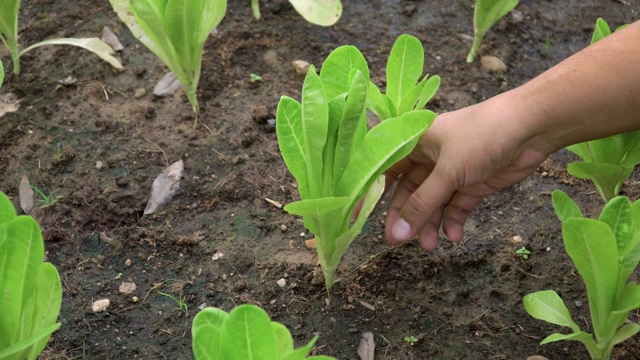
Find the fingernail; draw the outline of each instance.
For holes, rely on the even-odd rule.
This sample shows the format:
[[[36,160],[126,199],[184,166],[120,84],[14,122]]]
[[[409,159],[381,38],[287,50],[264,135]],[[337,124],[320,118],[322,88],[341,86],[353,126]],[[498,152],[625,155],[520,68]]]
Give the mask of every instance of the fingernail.
[[[405,220],[401,218],[396,222],[396,223],[392,229],[392,234],[395,239],[403,241],[408,239],[409,238],[411,233],[411,229],[409,223]]]

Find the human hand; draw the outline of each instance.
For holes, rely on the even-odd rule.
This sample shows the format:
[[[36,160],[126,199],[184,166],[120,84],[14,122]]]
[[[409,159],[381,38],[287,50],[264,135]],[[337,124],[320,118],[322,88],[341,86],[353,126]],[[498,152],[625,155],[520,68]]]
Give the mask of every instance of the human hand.
[[[412,153],[389,169],[385,174],[388,188],[398,178],[399,182],[389,206],[386,222],[386,238],[392,244],[399,243],[417,234],[423,248],[430,251],[438,245],[439,231],[441,226],[448,239],[454,242],[460,241],[463,235],[463,225],[472,209],[486,196],[522,180],[531,174],[555,149],[538,144],[527,131],[525,115],[507,111],[510,107],[496,106],[501,100],[494,100],[438,116],[432,126],[422,137]]]

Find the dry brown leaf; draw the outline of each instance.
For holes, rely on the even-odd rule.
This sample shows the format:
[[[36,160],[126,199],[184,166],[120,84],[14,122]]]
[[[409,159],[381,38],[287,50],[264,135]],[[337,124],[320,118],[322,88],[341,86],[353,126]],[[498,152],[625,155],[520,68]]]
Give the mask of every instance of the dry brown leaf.
[[[101,40],[108,44],[114,51],[120,51],[124,49],[124,48],[117,36],[116,36],[108,26],[103,27],[103,28]]]
[[[8,93],[0,96],[0,118],[7,113],[16,112],[19,108],[20,101],[14,93]]]
[[[28,179],[26,175],[23,175],[20,181],[19,188],[19,198],[20,206],[25,213],[25,214],[29,214],[33,208],[34,202],[34,191],[30,184]]]
[[[182,86],[179,80],[173,72],[169,72],[155,85],[153,90],[153,94],[157,96],[162,97],[168,96],[174,93]]]
[[[155,179],[152,185],[150,198],[144,211],[145,215],[153,213],[169,202],[179,188],[181,180],[184,174],[184,164],[182,160],[179,160],[163,170],[161,174]]]
[[[373,333],[369,332],[361,334],[361,340],[358,349],[358,354],[361,360],[374,360],[374,356],[375,346]]]

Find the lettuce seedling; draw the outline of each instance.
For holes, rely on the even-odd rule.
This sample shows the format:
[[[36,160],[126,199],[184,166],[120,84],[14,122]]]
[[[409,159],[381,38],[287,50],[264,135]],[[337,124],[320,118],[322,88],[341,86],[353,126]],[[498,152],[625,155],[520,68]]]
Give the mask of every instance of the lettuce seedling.
[[[336,23],[342,14],[342,5],[340,0],[289,0],[299,14],[307,21],[313,24],[324,26],[330,26]],[[256,19],[261,19],[260,11],[259,0],[251,0],[252,13]]]
[[[578,178],[591,180],[606,203],[618,194],[622,184],[631,174],[635,166],[640,163],[640,131],[634,131],[568,146],[567,149],[577,155],[582,161],[569,164],[566,170],[572,175]],[[592,44],[611,34],[609,26],[603,19],[599,17],[592,38]]]
[[[562,232],[566,249],[586,286],[594,335],[582,331],[557,293],[551,290],[537,292],[525,296],[524,305],[527,312],[533,317],[558,325],[568,327],[572,330],[571,334],[554,333],[543,340],[541,344],[564,340],[573,340],[582,342],[587,348],[592,359],[609,359],[613,347],[638,333],[640,329],[640,323],[625,323],[630,313],[640,307],[640,287],[635,281],[627,282],[640,261],[640,200],[633,203],[626,197],[616,197],[607,203],[597,220],[584,218],[577,204],[568,195],[556,189],[552,196],[556,213],[563,223]]]
[[[475,0],[474,17],[474,40],[470,51],[466,59],[467,63],[473,62],[476,56],[483,39],[488,30],[501,18],[516,7],[520,0]]]
[[[0,3],[0,40],[8,49],[12,58],[14,72],[15,76],[20,74],[20,62],[19,58],[27,52],[38,47],[46,45],[71,45],[83,48],[92,52],[116,68],[121,69],[122,65],[115,57],[111,56],[113,52],[112,48],[98,38],[63,38],[46,40],[32,45],[20,51],[18,47],[18,16],[20,5],[20,0],[2,0]]]
[[[196,360],[242,360],[246,359],[263,360],[300,360],[304,359],[323,360],[336,360],[328,356],[315,356],[307,357],[318,337],[314,337],[309,343],[301,348],[295,349],[292,337],[287,328],[283,325],[270,319],[269,315],[261,308],[255,305],[244,304],[235,308],[229,313],[217,308],[209,307],[202,310],[195,316],[192,326],[192,349]]]
[[[324,62],[319,76],[312,65],[309,69],[304,80],[301,103],[287,96],[281,97],[276,116],[276,130],[281,153],[288,168],[297,180],[301,200],[285,205],[285,210],[293,214],[302,216],[306,228],[315,234],[318,254],[323,270],[327,289],[333,288],[335,272],[349,245],[361,231],[367,218],[382,195],[384,188],[384,171],[411,152],[420,137],[435,119],[435,113],[427,110],[415,110],[385,120],[367,132],[366,106],[368,99],[370,79],[366,61],[358,49],[352,46],[342,46],[333,51]],[[354,207],[364,195],[364,200],[359,215],[352,224],[351,219]]]
[[[44,261],[44,244],[39,226],[34,219],[28,216],[17,216],[12,203],[4,193],[0,192],[0,310],[0,360],[13,360],[36,359],[43,350],[51,335],[61,324],[56,322],[60,310],[62,295],[60,277],[54,265]]]
[[[201,64],[205,43],[209,34],[222,20],[226,11],[227,0],[110,0],[111,5],[120,18],[129,28],[133,35],[162,60],[176,76],[182,84],[194,112],[198,115],[199,109],[196,92],[201,72]]]
[[[410,111],[423,109],[428,101],[435,95],[440,84],[440,76],[431,77],[427,74],[421,79],[424,63],[424,50],[420,41],[411,35],[403,34],[395,42],[388,59],[386,67],[386,77],[387,81],[386,94],[383,94],[375,84],[371,82],[369,88],[368,108],[378,115],[382,120],[398,116]]]

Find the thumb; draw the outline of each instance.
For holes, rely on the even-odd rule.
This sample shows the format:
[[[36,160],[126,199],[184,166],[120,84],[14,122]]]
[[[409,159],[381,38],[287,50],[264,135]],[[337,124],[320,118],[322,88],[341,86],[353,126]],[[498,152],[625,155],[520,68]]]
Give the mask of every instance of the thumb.
[[[451,172],[443,169],[440,163],[426,176],[418,171],[410,171],[399,183],[391,203],[389,212],[388,223],[390,230],[387,235],[391,243],[395,243],[406,240],[418,233],[421,235],[421,242],[437,243],[439,229],[444,207],[457,189],[457,183]]]

